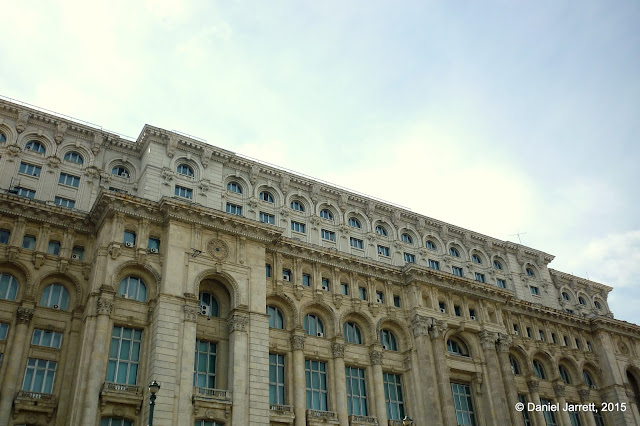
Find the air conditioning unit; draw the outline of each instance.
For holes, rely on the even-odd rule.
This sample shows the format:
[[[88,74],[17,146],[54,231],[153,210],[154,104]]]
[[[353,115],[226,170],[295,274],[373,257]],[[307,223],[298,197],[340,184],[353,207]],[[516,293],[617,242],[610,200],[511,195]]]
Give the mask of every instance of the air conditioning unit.
[[[514,335],[518,335],[518,333],[519,335],[518,330],[514,330],[513,333]]]
[[[596,385],[593,384],[589,387],[591,387],[591,389],[596,389]]]
[[[384,350],[388,350],[388,346],[387,345],[383,345],[382,347]]]
[[[384,303],[383,302],[381,298],[376,298],[376,302],[380,304]]]
[[[121,292],[120,297],[125,298],[127,297],[126,293],[122,293]]]
[[[209,306],[201,305],[200,308],[200,314],[208,316],[210,312],[210,308]]]
[[[72,254],[71,258],[75,260],[79,260],[79,256],[76,254]]]
[[[133,247],[133,243],[131,242],[126,242],[125,245],[127,247]]]
[[[289,282],[290,280],[290,275],[283,275],[283,280]]]
[[[440,312],[442,313],[446,313],[446,309],[444,308],[440,308]]]
[[[327,291],[330,289],[326,286],[322,286],[322,290]]]
[[[151,248],[149,251],[152,253],[158,253],[158,249],[156,248]]]
[[[470,319],[475,321],[476,320],[476,316],[472,315],[471,314]]]
[[[53,305],[53,309],[59,309],[59,305],[55,304]]]
[[[324,337],[324,333],[322,332],[317,332],[317,337]]]

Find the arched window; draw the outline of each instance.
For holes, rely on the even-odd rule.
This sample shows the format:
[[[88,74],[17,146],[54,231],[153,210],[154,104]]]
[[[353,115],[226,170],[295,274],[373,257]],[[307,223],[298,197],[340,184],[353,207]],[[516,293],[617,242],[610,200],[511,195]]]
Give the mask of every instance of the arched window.
[[[360,229],[362,228],[360,221],[356,218],[355,217],[351,217],[348,221],[348,225],[355,228]]]
[[[469,356],[468,350],[464,344],[454,339],[449,339],[447,342],[447,346],[448,352],[456,355],[465,356]]]
[[[224,425],[215,421],[209,420],[196,420],[194,426],[224,426]]]
[[[428,249],[432,250],[436,250],[437,248],[436,244],[431,240],[427,240],[425,244],[425,247]]]
[[[502,270],[503,268],[503,267],[500,261],[496,260],[494,260],[493,263],[493,267],[498,270]]]
[[[509,359],[512,371],[514,375],[520,375],[521,370],[517,361],[512,355],[509,355]]]
[[[242,186],[237,182],[233,181],[232,181],[227,184],[227,191],[239,194],[242,194],[243,192]]]
[[[203,315],[213,317],[219,317],[219,307],[218,300],[212,294],[205,292],[199,292],[200,309],[201,309],[200,313]]]
[[[259,195],[260,200],[271,203],[274,203],[274,198],[272,194],[268,191],[261,191]]]
[[[603,309],[602,308],[602,307],[601,303],[597,300],[595,300],[594,303],[595,308],[599,310]]]
[[[477,254],[473,254],[472,256],[472,260],[473,262],[478,264],[482,264],[482,260],[481,259]]]
[[[542,363],[537,360],[533,360],[533,366],[535,375],[540,379],[544,380],[546,377],[545,371],[543,366]]]
[[[33,140],[31,141],[30,141],[26,144],[25,149],[40,154],[45,154],[46,150],[43,144],[37,141]]]
[[[278,307],[269,305],[271,306],[267,306],[267,313],[269,317],[269,328],[284,329],[284,320],[282,312],[280,311]]]
[[[81,165],[85,162],[84,161],[82,155],[75,151],[70,151],[64,155],[64,159],[65,161]]]
[[[194,177],[194,171],[192,167],[187,164],[179,164],[177,168],[177,173],[192,178]]]
[[[460,258],[460,253],[457,248],[453,247],[452,246],[449,250],[449,254],[452,256]]]
[[[349,343],[362,344],[362,339],[361,332],[359,328],[356,323],[350,322],[345,322],[343,326],[343,333],[345,340]]]
[[[123,166],[119,165],[112,168],[112,175],[120,176],[121,177],[125,178],[129,178],[130,176],[128,169]]]
[[[398,351],[398,347],[397,340],[393,332],[389,330],[384,329],[380,331],[380,339],[383,349],[393,351]]]
[[[44,307],[48,307],[56,309],[65,310],[67,309],[69,301],[69,296],[68,292],[65,287],[59,284],[49,284],[43,291],[40,302],[40,305]]]
[[[567,384],[571,384],[571,382],[570,375],[568,371],[563,365],[559,365],[558,367],[560,376],[563,381]]]
[[[377,225],[375,229],[376,233],[382,236],[388,236],[388,233],[385,227],[381,225]]]
[[[566,292],[562,292],[562,299],[566,301],[570,301],[570,297],[568,293]]]
[[[290,204],[291,209],[302,212],[306,211],[305,210],[304,205],[299,201],[297,200],[293,200]]]
[[[0,143],[5,143],[7,139],[6,140],[6,135],[2,132],[0,130]]]
[[[325,219],[333,221],[334,219],[333,215],[331,211],[327,209],[322,209],[320,212],[320,217]]]
[[[118,293],[119,296],[143,302],[146,302],[147,295],[146,294],[146,286],[142,280],[138,277],[134,276],[126,276],[120,283]]]
[[[585,299],[581,296],[579,296],[578,299],[580,305],[586,305],[586,303]]]
[[[304,318],[304,322],[303,326],[306,333],[311,336],[324,337],[324,328],[323,324],[321,320],[317,315],[311,314],[307,314]]]
[[[411,244],[413,244],[413,240],[411,236],[409,234],[405,233],[404,232],[401,236],[401,240],[406,243]]]
[[[100,425],[101,426],[133,426],[133,422],[130,421],[125,419],[119,418],[101,418]]]
[[[18,282],[15,277],[9,274],[5,273],[0,273],[0,299],[15,301],[17,296],[18,286]]]
[[[532,277],[536,277],[535,273],[531,268],[527,267],[526,270],[526,272],[527,276]]]
[[[583,377],[586,384],[591,388],[595,388],[595,382],[590,374],[590,373],[585,370],[583,370]]]

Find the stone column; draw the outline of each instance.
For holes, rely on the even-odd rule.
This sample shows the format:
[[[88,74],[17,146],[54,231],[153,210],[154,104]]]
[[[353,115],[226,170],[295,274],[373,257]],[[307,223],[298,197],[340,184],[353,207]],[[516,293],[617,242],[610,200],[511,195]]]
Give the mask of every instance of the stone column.
[[[509,424],[511,419],[510,412],[515,411],[512,406],[508,407],[503,383],[501,375],[501,371],[496,350],[497,334],[485,330],[478,334],[484,353],[487,370],[487,380],[490,393],[493,401],[493,405],[490,409],[492,419],[495,419],[497,424]]]
[[[193,409],[191,398],[193,391],[193,383],[195,359],[196,326],[197,316],[199,311],[197,302],[194,295],[183,307],[184,313],[184,320],[182,326],[181,340],[180,376],[177,394],[178,400],[178,409],[176,415],[180,413],[186,413]],[[179,421],[174,417],[175,421]]]
[[[571,426],[571,420],[568,411],[562,409],[566,406],[565,391],[565,384],[557,382],[553,387],[560,409],[559,411],[559,415],[562,424],[567,426]]]
[[[578,390],[579,397],[582,404],[589,404],[590,389],[586,387]],[[583,419],[585,420],[586,426],[596,426],[595,418],[592,412],[586,411],[588,412],[584,412]]]
[[[306,426],[306,384],[305,371],[304,344],[306,337],[300,334],[294,334],[291,338],[291,344],[293,352],[293,394],[295,421],[295,426]]]
[[[521,413],[516,411],[514,407],[519,401],[515,383],[514,376],[509,358],[509,349],[512,339],[510,336],[500,334],[497,346],[499,365],[503,383],[502,386],[506,393],[506,408],[510,416],[512,425],[520,426],[524,426],[523,417]]]
[[[82,425],[94,425],[97,421],[100,392],[105,379],[106,364],[108,357],[110,338],[109,328],[110,316],[113,306],[113,298],[98,297],[97,302],[97,317],[94,337],[91,351],[89,372],[84,400],[83,418]]]
[[[387,418],[385,393],[384,392],[384,384],[382,366],[383,356],[383,352],[376,350],[371,350],[369,353],[373,374],[375,403],[376,407],[376,414],[378,425],[385,425],[388,423]]]
[[[443,425],[448,426],[456,426],[457,422],[455,412],[450,380],[449,371],[446,359],[445,343],[442,335],[448,326],[446,321],[433,319],[431,327],[429,329],[429,334],[432,341],[432,347],[439,393],[442,406]]]
[[[230,348],[230,357],[229,357],[231,377],[229,379],[230,388],[233,389],[232,412],[232,426],[246,426],[249,422],[248,386],[247,373],[249,363],[248,354],[248,346],[246,330],[248,318],[245,312],[235,312],[230,317],[228,321]]]
[[[336,397],[336,410],[339,422],[341,426],[349,426],[346,389],[346,376],[344,360],[344,356],[345,344],[334,342],[332,347],[334,360],[334,386]]]
[[[531,400],[534,404],[539,405],[541,404],[539,395],[538,391],[539,387],[539,380],[528,380],[527,384],[530,394]],[[540,411],[529,411],[530,417],[534,419],[534,424],[542,426],[547,425],[543,413]]]
[[[415,343],[417,362],[413,362],[413,370],[416,392],[416,399],[420,400],[422,406],[412,408],[415,410],[419,408],[424,412],[418,413],[414,411],[413,418],[430,418],[434,424],[442,424],[441,410],[438,398],[437,380],[434,375],[435,367],[433,362],[432,347],[431,341],[428,337],[429,329],[433,319],[417,314],[412,317],[411,328]]]
[[[627,398],[629,402],[628,406],[628,410],[632,413],[635,420],[636,424],[640,424],[640,412],[638,411],[638,407],[635,401],[635,396],[632,390],[631,389],[627,389]]]
[[[16,328],[13,334],[13,341],[11,346],[7,346],[9,350],[7,364],[4,380],[1,387],[0,400],[0,424],[8,426],[11,413],[15,393],[19,386],[18,379],[20,372],[20,368],[23,358],[25,350],[29,344],[27,340],[29,325],[34,313],[33,309],[22,307],[18,307],[17,312]]]

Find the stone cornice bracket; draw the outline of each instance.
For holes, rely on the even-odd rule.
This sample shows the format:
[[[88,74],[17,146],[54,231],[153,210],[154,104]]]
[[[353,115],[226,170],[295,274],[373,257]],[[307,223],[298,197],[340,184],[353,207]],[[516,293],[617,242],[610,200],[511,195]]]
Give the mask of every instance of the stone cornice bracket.
[[[24,130],[28,122],[29,116],[30,116],[29,112],[22,110],[21,109],[18,113],[18,118],[16,126],[16,129],[18,133],[22,133]]]
[[[372,365],[381,365],[383,361],[383,352],[381,351],[375,350],[371,350],[369,353],[370,360]]]
[[[296,335],[292,335],[290,340],[291,340],[292,349],[295,350],[304,350],[304,345],[306,338],[306,336],[297,334]]]
[[[499,334],[499,335],[497,343],[497,350],[500,352],[508,352],[513,339],[511,336],[507,335]]]
[[[60,144],[64,139],[65,134],[67,130],[68,126],[66,123],[64,123],[59,122],[56,126],[55,136],[54,138],[56,142],[56,143]]]
[[[553,386],[553,387],[556,397],[564,397],[565,395],[565,385],[562,383],[558,383]]]
[[[589,399],[590,393],[590,388],[581,388],[583,389],[579,389],[578,392],[581,402],[585,402]]]
[[[432,319],[418,314],[415,314],[411,320],[411,330],[414,337],[422,336],[426,336],[432,323]]]
[[[97,302],[97,311],[98,315],[110,315],[112,311],[113,307],[113,300],[102,297],[98,297]]]
[[[210,147],[204,147],[203,152],[201,156],[201,161],[204,168],[207,168],[212,157],[213,151]]]
[[[91,147],[92,152],[96,155],[99,153],[102,146],[102,135],[98,133],[95,133],[93,139]]]
[[[227,322],[229,331],[229,335],[235,331],[245,332],[246,326],[248,322],[248,317],[246,314],[236,313],[229,318]]]
[[[34,310],[29,308],[22,307],[18,307],[16,315],[18,324],[30,324],[32,318],[34,313]]]
[[[490,332],[486,330],[481,330],[478,334],[483,350],[489,350],[494,349],[497,341],[497,334]]]
[[[531,380],[527,381],[527,386],[530,392],[538,392],[539,386],[539,381],[537,380]]]
[[[332,345],[332,350],[334,359],[335,358],[344,358],[345,344],[334,342]]]
[[[444,332],[448,328],[448,324],[447,321],[443,320],[437,320],[433,319],[432,322],[433,322],[430,328],[429,329],[430,338],[432,339],[436,339],[441,338]]]
[[[200,311],[200,309],[198,309],[198,306],[194,306],[189,304],[185,304],[183,308],[184,310],[184,317],[185,321],[190,322],[196,322],[197,320],[197,316]]]
[[[170,159],[171,158],[173,157],[178,144],[178,136],[172,133],[169,133],[168,137],[167,150],[167,155]]]
[[[260,166],[256,164],[255,164],[251,166],[249,173],[249,179],[252,185],[256,185],[259,176],[260,170]]]

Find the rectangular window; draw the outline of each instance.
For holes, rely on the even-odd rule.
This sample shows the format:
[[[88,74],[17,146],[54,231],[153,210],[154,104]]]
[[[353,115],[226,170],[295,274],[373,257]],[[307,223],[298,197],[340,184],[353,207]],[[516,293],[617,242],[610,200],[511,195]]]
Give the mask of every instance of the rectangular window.
[[[571,422],[571,426],[582,426],[582,423],[579,416],[578,412],[574,411],[569,411],[569,417]]]
[[[393,298],[393,305],[396,307],[401,307],[401,301],[400,296],[396,295],[394,295]]]
[[[455,316],[459,316],[458,317],[462,316],[461,314],[461,310],[460,306],[456,305],[454,305],[454,312]]]
[[[55,204],[62,207],[69,208],[75,208],[75,201],[73,200],[57,196],[55,196],[54,200],[54,204]]]
[[[367,293],[366,288],[362,287],[359,287],[358,292],[359,294],[359,298],[362,300],[366,300],[367,298]]]
[[[242,215],[242,207],[231,203],[227,203],[226,206],[226,212],[231,214],[238,215]]]
[[[187,188],[177,185],[176,184],[174,191],[174,195],[178,197],[189,199],[193,199],[193,191],[191,188]],[[227,204],[227,212],[229,212],[229,208],[230,204],[228,202]]]
[[[434,260],[429,259],[428,262],[430,268],[436,270],[440,270],[439,262]]]
[[[0,229],[0,244],[7,244],[9,243],[10,235],[10,231],[2,229]]]
[[[196,340],[195,351],[194,373],[193,386],[208,389],[214,389],[216,382],[216,368],[217,348],[216,343]]]
[[[56,241],[50,241],[48,245],[47,252],[49,254],[53,255],[58,256],[61,248],[60,242]]]
[[[306,233],[306,225],[302,223],[293,221],[291,221],[291,230],[297,232],[302,233]]]
[[[52,394],[57,364],[56,362],[47,360],[28,358],[22,389],[24,391],[34,392],[48,394]]]
[[[308,274],[303,274],[302,277],[302,285],[308,287],[312,286],[311,285],[311,276]]]
[[[322,229],[321,232],[321,238],[325,240],[332,241],[336,241],[336,236],[335,232]]]
[[[291,270],[287,269],[283,269],[282,273],[283,277],[283,281],[287,281],[287,282],[291,281],[291,277],[292,275]]]
[[[552,336],[552,340],[554,344],[557,344],[557,337],[556,333],[552,333],[551,336]]]
[[[384,297],[382,292],[376,292],[376,302],[380,304],[383,304],[384,302]]]
[[[341,283],[340,286],[341,294],[344,295],[348,295],[349,293],[348,284],[346,283]]]
[[[41,167],[21,162],[19,169],[19,173],[24,174],[31,176],[39,177],[41,174]]]
[[[263,212],[260,212],[259,214],[259,218],[260,222],[261,222],[273,225],[275,224],[275,215]]]
[[[383,378],[385,397],[387,416],[389,420],[402,420],[405,415],[405,411],[402,388],[401,376],[396,374],[384,373]]]
[[[535,296],[539,296],[539,288],[535,286],[530,286],[530,290],[531,294]]]
[[[477,281],[483,283],[485,283],[485,275],[481,273],[476,272],[475,275],[476,282]]]
[[[366,387],[364,369],[353,367],[345,367],[347,400],[348,404],[348,415],[363,416],[368,416]]]
[[[154,253],[159,253],[160,245],[160,239],[152,237],[149,237],[148,242],[148,248],[149,252]]]
[[[282,405],[286,404],[285,399],[285,360],[284,355],[278,354],[273,354],[269,353],[269,400],[270,404],[277,404]]]
[[[604,417],[603,419],[602,413],[601,413],[599,408],[596,408],[593,414],[596,425],[597,426],[605,426]]]
[[[71,186],[77,188],[79,185],[80,177],[75,176],[64,173],[61,173],[59,179],[59,184],[61,184]]]
[[[29,189],[20,187],[15,187],[17,188],[14,188],[16,194],[19,196],[25,197],[30,199],[34,199],[36,191],[34,190]]]
[[[539,330],[539,336],[541,341],[544,341],[545,339],[544,331],[543,330]]]
[[[415,263],[415,255],[413,254],[408,253],[404,253],[404,261],[407,263]]]
[[[506,281],[503,279],[498,278],[496,281],[497,281],[497,286],[500,288],[506,288]]]
[[[72,250],[72,259],[81,261],[82,259],[83,261],[84,252],[84,248],[80,246],[74,246]]]
[[[531,420],[529,416],[528,411],[526,408],[527,407],[527,403],[526,396],[524,395],[518,395],[518,399],[520,403],[524,404],[525,409],[523,411],[522,409],[524,424],[526,426],[530,426],[532,425]]]
[[[9,326],[9,324],[1,323],[0,324],[0,341],[5,340],[8,334]]]
[[[378,254],[384,256],[389,257],[390,255],[390,251],[389,247],[378,245],[377,247],[378,251]]]
[[[557,424],[554,412],[548,410],[544,410],[543,412],[545,420],[546,425],[549,426],[557,426]],[[553,402],[547,399],[541,398],[540,401],[542,406],[550,406]]]
[[[142,331],[118,326],[114,326],[111,340],[107,370],[106,381],[120,384],[137,385],[137,375],[139,364]]]
[[[130,247],[135,246],[136,242],[136,236],[135,232],[129,231],[125,231],[123,237],[123,242],[126,246]]]
[[[531,329],[530,327],[526,327],[527,336],[528,338],[532,338],[532,334]]]
[[[34,329],[34,331],[31,344],[33,345],[49,347],[57,349],[61,348],[62,335],[61,333],[38,329]]]
[[[313,410],[328,411],[328,398],[326,364],[325,362],[309,360],[305,360],[306,397],[306,408]]]
[[[321,283],[322,281],[322,290],[329,291],[330,289],[330,280],[327,278],[322,278]]]
[[[363,240],[352,237],[350,237],[350,243],[351,247],[359,249],[363,249],[364,246],[363,241]]]
[[[580,340],[576,338],[575,341],[576,348],[580,350],[581,349],[581,345]]]
[[[460,267],[452,266],[452,273],[457,276],[462,277],[463,275],[463,269]]]
[[[34,250],[35,246],[36,240],[34,236],[26,235],[23,237],[22,248],[24,248],[30,250]]]
[[[265,269],[266,277],[269,278],[271,277],[271,265],[269,264],[265,264]]]
[[[476,425],[470,386],[465,384],[451,383],[451,386],[453,395],[455,412],[458,425]]]

